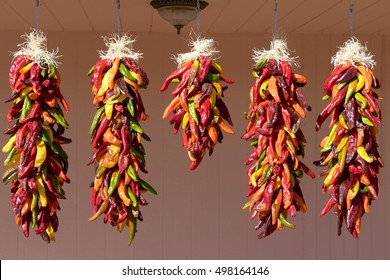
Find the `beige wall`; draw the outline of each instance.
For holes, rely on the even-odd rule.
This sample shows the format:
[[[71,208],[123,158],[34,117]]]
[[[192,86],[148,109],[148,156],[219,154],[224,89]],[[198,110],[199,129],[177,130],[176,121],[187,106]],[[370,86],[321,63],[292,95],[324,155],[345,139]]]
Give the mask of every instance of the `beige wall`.
[[[235,124],[235,136],[225,135],[223,143],[217,146],[213,156],[205,158],[197,170],[190,172],[188,168],[190,163],[181,144],[180,135],[174,136],[170,125],[161,119],[162,112],[171,99],[170,93],[159,94],[159,89],[164,79],[176,66],[170,58],[174,54],[187,51],[186,34],[179,37],[174,34],[136,34],[137,40],[134,47],[144,53],[144,58],[140,60],[140,66],[149,74],[150,86],[141,92],[150,119],[142,125],[153,141],[145,144],[148,174],[143,177],[159,191],[159,196],[146,195],[150,204],[142,209],[144,222],[140,223],[137,235],[132,247],[127,248],[127,232],[121,234],[100,219],[92,223],[86,222],[91,213],[89,184],[94,175],[93,166],[86,166],[92,153],[87,132],[94,113],[89,80],[85,74],[98,58],[97,49],[105,49],[100,33],[88,32],[47,32],[49,49],[59,47],[61,56],[62,91],[70,104],[71,112],[66,116],[71,126],[65,134],[73,139],[73,143],[64,147],[70,158],[69,176],[73,182],[65,187],[67,200],[59,202],[62,209],[59,213],[60,227],[56,237],[57,242],[49,245],[33,234],[27,240],[15,224],[9,197],[9,185],[0,187],[0,259],[390,259],[390,243],[387,238],[390,230],[389,209],[390,192],[386,183],[390,180],[385,168],[381,170],[379,199],[372,204],[370,213],[363,218],[362,232],[359,241],[354,240],[343,227],[342,237],[337,236],[335,215],[329,214],[323,218],[318,216],[329,196],[321,193],[321,179],[303,179],[302,186],[309,210],[306,214],[299,213],[293,221],[298,226],[294,230],[284,229],[262,240],[257,240],[254,223],[249,222],[249,212],[240,210],[246,199],[247,186],[246,169],[243,163],[251,151],[248,143],[240,139],[247,124],[243,116],[249,105],[248,93],[253,81],[251,74],[253,48],[269,48],[270,35],[255,34],[251,35],[212,35],[218,41],[221,54],[219,61],[228,77],[237,81],[227,91],[224,99],[229,108]],[[316,116],[325,105],[322,99],[322,84],[331,70],[330,59],[347,37],[319,35],[289,35],[289,46],[299,58],[301,65],[297,72],[306,75],[309,81],[304,91],[313,109],[301,126],[308,140],[305,162],[318,174],[322,171],[310,164],[319,157],[319,142],[327,131],[326,126],[317,134],[314,129]],[[384,142],[389,133],[389,119],[390,99],[388,95],[390,55],[390,37],[376,35],[359,37],[374,55],[377,62],[375,73],[381,79],[383,86],[379,93],[385,98],[382,102],[383,118],[378,141],[383,158],[388,165],[390,151]],[[11,58],[8,52],[16,50],[17,44],[22,42],[21,32],[0,32],[2,43],[0,47],[0,85],[1,101],[10,96],[7,79]],[[0,130],[4,131],[9,125],[4,118],[10,104],[0,103]],[[1,147],[7,138],[1,135]],[[1,162],[6,157],[2,153]]]

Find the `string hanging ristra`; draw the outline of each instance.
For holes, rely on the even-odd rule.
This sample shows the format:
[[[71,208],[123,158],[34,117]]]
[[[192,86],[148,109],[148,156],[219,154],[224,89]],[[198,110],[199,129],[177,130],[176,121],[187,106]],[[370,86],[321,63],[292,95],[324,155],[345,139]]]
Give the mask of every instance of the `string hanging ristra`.
[[[38,29],[39,27],[39,23],[40,7],[40,1],[38,0],[36,0],[36,12],[35,25],[35,29],[39,30]]]
[[[200,0],[197,0],[196,15],[197,13],[197,36],[200,36]]]
[[[353,0],[350,0],[349,12],[350,16],[350,38],[354,37],[353,36]]]
[[[116,4],[117,12],[117,30],[118,36],[120,36],[121,30],[121,24],[120,9],[120,0],[117,0]]]
[[[274,38],[277,39],[278,39],[279,35],[278,37],[278,7],[277,0],[274,0]]]

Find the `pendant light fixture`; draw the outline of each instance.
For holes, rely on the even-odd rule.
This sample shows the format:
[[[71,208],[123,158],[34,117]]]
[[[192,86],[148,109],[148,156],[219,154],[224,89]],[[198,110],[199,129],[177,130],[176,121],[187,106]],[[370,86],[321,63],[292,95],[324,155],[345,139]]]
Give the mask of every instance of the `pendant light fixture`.
[[[180,34],[180,30],[186,25],[197,17],[197,0],[154,0],[150,2],[151,6],[157,10],[162,18],[167,21],[177,29],[177,34]],[[205,1],[199,1],[199,9],[202,10],[208,6],[208,3]]]

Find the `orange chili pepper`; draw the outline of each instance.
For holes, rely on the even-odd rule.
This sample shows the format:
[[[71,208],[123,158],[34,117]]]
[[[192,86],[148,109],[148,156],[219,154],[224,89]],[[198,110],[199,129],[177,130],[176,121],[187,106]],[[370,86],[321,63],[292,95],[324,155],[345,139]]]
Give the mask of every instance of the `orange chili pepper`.
[[[43,119],[45,123],[54,124],[55,122],[55,120],[54,119],[50,117],[50,115],[47,111],[43,111],[42,114]]]
[[[273,76],[271,76],[270,80],[269,78],[268,90],[272,96],[275,100],[276,102],[280,103],[281,101],[280,97],[279,96],[279,90],[277,85],[277,81],[275,77]]]
[[[180,95],[177,95],[166,108],[164,111],[162,118],[164,119],[177,108],[180,104]]]
[[[27,198],[26,196],[26,200],[21,210],[21,217],[22,217],[29,211],[30,211],[31,204],[32,200],[32,196],[28,196]]]
[[[249,209],[251,212],[256,202],[258,202],[262,197],[264,193],[266,184],[264,184],[251,196]]]
[[[207,127],[207,132],[210,137],[210,138],[214,144],[218,143],[218,132],[214,124],[209,124]]]
[[[284,129],[280,129],[278,133],[277,139],[275,143],[275,150],[278,157],[280,157],[282,154],[283,144],[285,137],[285,131]]]
[[[230,129],[227,125],[220,116],[217,121],[217,123],[223,131],[224,131],[229,134],[234,134],[234,132],[231,128]]]
[[[282,189],[279,189],[276,197],[274,201],[274,202],[271,207],[272,223],[273,225],[278,221],[279,213],[281,205],[282,199]]]
[[[109,143],[115,145],[121,145],[122,143],[122,141],[115,136],[112,132],[112,131],[110,127],[109,126],[103,135],[103,139]]]
[[[139,85],[135,82],[134,82],[129,79],[125,77],[124,78],[125,82],[128,84],[132,87],[133,87],[134,90],[138,92],[139,88]]]
[[[294,100],[291,100],[291,104],[295,111],[303,118],[305,118],[306,117],[306,113],[304,109],[300,106],[298,102]]]
[[[131,201],[127,194],[127,188],[122,179],[120,179],[117,189],[118,193],[119,196],[125,205],[128,206],[131,204]]]
[[[366,93],[370,93],[372,89],[372,76],[370,72],[369,72],[367,68],[361,65],[357,65],[359,66],[356,66],[358,70],[364,77],[365,84],[364,89],[364,90]]]
[[[95,220],[106,211],[109,206],[109,202],[105,201],[103,201],[98,210],[95,214],[88,219],[89,223],[90,222]]]
[[[115,77],[118,71],[120,63],[120,58],[118,57],[114,59],[113,64],[110,70],[109,70],[110,72],[108,80],[109,89],[113,89],[114,87],[114,85]]]

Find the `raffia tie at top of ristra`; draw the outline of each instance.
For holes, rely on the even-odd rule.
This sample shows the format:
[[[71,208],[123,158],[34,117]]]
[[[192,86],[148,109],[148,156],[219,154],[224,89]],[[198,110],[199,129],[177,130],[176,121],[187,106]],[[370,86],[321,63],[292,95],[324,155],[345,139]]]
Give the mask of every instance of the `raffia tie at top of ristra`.
[[[200,38],[202,37],[198,36],[194,39],[190,39],[188,44],[191,49],[191,51],[186,53],[178,54],[177,55],[172,57],[175,61],[177,64],[179,69],[186,61],[197,59],[200,56],[206,56],[210,57],[214,60],[218,59],[219,57],[219,52],[216,48],[216,43],[214,39]]]
[[[270,45],[270,49],[268,50],[263,49],[263,50],[254,49],[253,51],[254,53],[252,57],[256,65],[261,62],[265,62],[271,60],[269,59],[273,59],[275,60],[279,63],[281,61],[285,61],[296,66],[297,67],[299,67],[299,62],[298,64],[297,59],[299,57],[291,57],[290,52],[287,45],[287,40],[285,39],[275,39],[271,41]]]
[[[34,29],[31,33],[25,34],[21,36],[26,41],[18,45],[19,50],[12,53],[13,57],[15,58],[19,56],[25,56],[32,61],[36,62],[41,66],[45,64],[50,65],[57,67],[59,63],[57,60],[60,56],[58,53],[58,49],[51,51],[51,52],[47,50],[47,39],[45,34],[40,30]]]
[[[335,67],[339,65],[345,64],[347,62],[351,62],[354,66],[361,65],[370,69],[373,69],[376,64],[373,58],[373,55],[368,51],[367,46],[363,46],[357,38],[353,37],[344,43],[342,47],[340,47],[338,52],[332,57],[331,62]]]
[[[138,62],[139,59],[142,58],[142,53],[133,50],[133,44],[136,40],[126,34],[120,37],[120,36],[116,34],[110,37],[103,37],[105,44],[108,48],[107,51],[101,51],[103,50],[98,51],[101,59],[107,59],[111,62],[117,58],[121,59],[130,58]]]

